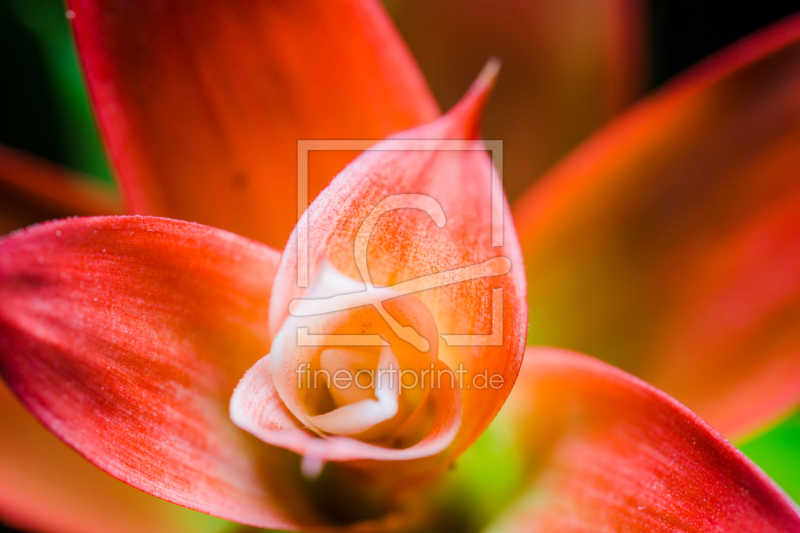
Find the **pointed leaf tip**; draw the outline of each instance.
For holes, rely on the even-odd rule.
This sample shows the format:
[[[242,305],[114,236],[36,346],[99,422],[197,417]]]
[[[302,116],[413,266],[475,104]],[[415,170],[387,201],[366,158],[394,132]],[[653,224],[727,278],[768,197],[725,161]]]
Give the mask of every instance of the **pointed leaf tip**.
[[[450,110],[449,114],[456,118],[456,122],[460,122],[468,136],[474,139],[479,137],[485,107],[496,83],[501,67],[501,60],[497,57],[492,57],[487,62],[462,99]]]
[[[495,56],[489,59],[482,69],[473,85],[473,88],[480,87],[485,87],[487,90],[491,90],[496,82],[498,76],[502,65],[500,58]]]

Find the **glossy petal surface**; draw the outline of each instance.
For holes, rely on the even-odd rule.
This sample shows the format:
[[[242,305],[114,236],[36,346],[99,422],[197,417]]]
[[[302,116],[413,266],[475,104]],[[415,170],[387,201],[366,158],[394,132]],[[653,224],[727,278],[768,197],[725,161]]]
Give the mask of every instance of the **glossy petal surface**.
[[[325,0],[260,2],[255,0],[171,1],[70,0],[76,39],[97,113],[130,209],[135,213],[173,217],[206,223],[282,248],[297,220],[297,141],[301,139],[376,139],[434,118],[439,113],[415,64],[379,4],[368,0]],[[310,196],[314,196],[355,154],[351,152],[320,154],[310,169]]]
[[[800,532],[800,518],[797,507],[756,467],[718,433],[678,402],[638,379],[593,358],[561,350],[532,347],[528,349],[518,383],[498,421],[515,428],[519,445],[525,448],[532,484],[523,496],[490,531],[556,531],[568,533],[627,531],[669,532],[726,532],[731,531]]]
[[[234,386],[245,370],[269,350],[267,310],[278,253],[268,247],[220,230],[189,223],[149,217],[100,217],[51,222],[18,232],[0,242],[0,370],[5,380],[26,405],[52,432],[108,473],[140,489],[173,502],[225,518],[266,527],[282,527],[315,521],[293,483],[296,465],[237,430],[228,418],[227,405]]]
[[[647,6],[641,0],[507,0],[499,3],[488,0],[400,0],[386,3],[441,105],[446,109],[457,101],[474,74],[489,57],[497,56],[503,61],[503,72],[487,109],[483,132],[485,139],[503,139],[504,153],[503,181],[508,196],[513,200],[572,148],[639,95],[646,85],[647,33]]]
[[[570,348],[601,358],[636,374],[680,400],[728,437],[738,436],[793,407],[800,398],[800,299],[798,242],[800,229],[797,216],[800,194],[800,20],[795,16],[742,42],[704,64],[616,120],[559,165],[515,207],[528,272],[531,321],[529,342]]]

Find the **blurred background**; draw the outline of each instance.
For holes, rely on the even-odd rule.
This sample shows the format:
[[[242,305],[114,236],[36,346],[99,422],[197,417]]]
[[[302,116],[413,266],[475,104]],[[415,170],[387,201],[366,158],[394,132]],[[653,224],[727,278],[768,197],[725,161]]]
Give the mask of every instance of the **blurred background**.
[[[702,4],[656,0],[642,3],[624,2],[632,19],[645,21],[643,26],[618,20],[610,37],[628,63],[615,67],[626,71],[621,86],[604,85],[582,61],[591,50],[581,48],[584,37],[594,31],[593,22],[602,16],[601,2],[533,2],[495,24],[527,24],[531,17],[541,22],[519,32],[492,32],[482,0],[387,0],[387,6],[421,67],[443,109],[448,109],[460,96],[488,57],[498,54],[504,62],[504,69],[487,113],[484,137],[504,139],[507,166],[506,189],[512,201],[541,173],[621,109],[720,48],[797,10],[786,2],[707,1]],[[110,185],[113,180],[88,103],[61,0],[0,0],[0,143],[15,147],[84,173]],[[739,446],[796,500],[800,499],[800,417],[797,413]],[[26,199],[0,183],[0,209],[24,210]],[[574,86],[575,76],[585,81],[572,93],[549,99],[541,95],[561,95],[560,74]],[[564,52],[569,59],[561,63],[548,47]],[[571,29],[552,22],[551,18],[572,21]],[[538,123],[540,128],[525,129],[527,123]],[[528,35],[531,40],[519,43],[519,35]],[[13,457],[1,456],[0,461],[14,461]],[[558,107],[569,107],[570,114]],[[561,6],[571,6],[568,13]]]

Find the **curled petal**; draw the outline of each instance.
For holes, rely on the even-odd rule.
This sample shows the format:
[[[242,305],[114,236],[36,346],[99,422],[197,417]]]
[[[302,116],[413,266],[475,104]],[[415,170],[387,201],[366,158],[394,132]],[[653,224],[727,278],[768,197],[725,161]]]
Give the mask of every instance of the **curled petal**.
[[[500,184],[482,143],[476,139],[480,113],[496,74],[497,64],[491,62],[462,102],[442,118],[430,124],[382,141],[350,164],[313,203],[289,240],[276,278],[270,310],[270,325],[275,334],[292,324],[295,303],[315,298],[304,288],[304,278],[314,284],[328,262],[367,295],[375,295],[371,305],[382,315],[371,323],[387,325],[406,345],[429,355],[464,377],[458,384],[464,418],[449,452],[458,453],[471,443],[496,414],[510,390],[519,367],[525,335],[524,279],[517,242]],[[407,295],[423,305],[441,339],[434,344],[429,334],[416,335],[413,320],[403,321],[382,305],[398,295]],[[351,309],[344,299],[330,298],[331,311]],[[272,381],[289,380],[290,365]],[[353,289],[339,292],[353,298]]]
[[[391,368],[397,368],[399,364],[397,357],[390,347],[383,347],[380,351],[379,360],[375,372],[383,372],[374,387],[374,398],[346,398],[344,394],[338,395],[344,398],[336,402],[337,408],[327,412],[307,417],[309,422],[314,427],[327,434],[344,435],[356,435],[364,433],[377,425],[388,421],[395,417],[399,411],[400,384],[395,380],[390,380],[390,375],[385,372]],[[330,359],[347,359],[347,355],[334,351]],[[337,360],[333,366],[339,367]],[[341,368],[337,368],[334,374]]]
[[[350,461],[367,459],[378,460],[407,460],[430,456],[447,447],[452,441],[461,419],[461,414],[458,390],[449,386],[449,382],[444,379],[444,386],[432,390],[426,408],[426,414],[432,421],[427,433],[421,440],[406,448],[398,449],[378,446],[346,437],[332,436],[321,439],[309,433],[285,407],[275,388],[271,377],[269,355],[249,370],[238,386],[231,400],[231,417],[238,426],[272,445],[289,449],[305,457],[309,462],[320,461]],[[440,361],[435,368],[444,369]]]
[[[800,18],[795,16],[733,46],[626,113],[571,155],[514,207],[528,270],[531,323],[529,342],[570,348],[602,358],[637,375],[680,400],[729,438],[738,436],[787,411],[800,400],[800,301],[797,206],[800,196],[797,170],[800,166]]]
[[[438,334],[433,318],[422,303],[412,297],[393,294],[391,299],[368,306],[369,292],[357,292],[364,287],[337,272],[329,265],[323,265],[315,287],[308,292],[313,298],[300,300],[274,339],[270,354],[251,368],[239,384],[231,401],[231,415],[234,423],[269,443],[290,449],[304,456],[306,464],[363,459],[413,459],[437,454],[451,444],[461,422],[460,396],[455,379],[434,380],[437,373],[454,376],[443,362],[437,360]],[[422,351],[399,336],[375,309],[384,305],[391,319],[396,318],[429,342]],[[319,314],[320,307],[330,303],[324,296],[329,289],[344,296],[348,308],[338,312]],[[369,339],[364,333],[379,341],[376,346],[355,344],[360,339]],[[346,389],[336,387],[340,378],[351,380]],[[309,343],[309,331],[314,333],[315,340]],[[415,381],[403,380],[403,376],[415,377]],[[359,383],[359,374],[368,381]],[[423,375],[423,384],[416,382]]]
[[[217,0],[198,2],[182,0],[69,0],[79,53],[102,128],[131,212],[165,216],[201,222],[282,247],[297,219],[297,167],[298,139],[376,139],[434,118],[439,112],[417,68],[379,3],[371,0],[252,1],[248,0]],[[312,197],[355,155],[351,151],[318,156],[311,162],[309,193]]]
[[[270,348],[266,324],[270,287],[279,255],[273,249],[223,231],[195,224],[149,217],[103,217],[65,220],[42,224],[0,240],[0,372],[13,391],[46,427],[92,462],[115,477],[146,492],[181,505],[232,520],[265,527],[283,528],[314,523],[314,514],[306,508],[290,461],[277,452],[258,445],[231,423],[226,410],[231,393],[239,377]]]
[[[512,427],[528,461],[525,467],[532,481],[526,492],[489,531],[562,531],[571,533],[605,531],[700,532],[744,531],[775,532],[800,532],[798,509],[755,465],[691,411],[655,388],[609,365],[586,356],[555,349],[529,348],[518,382],[498,422]]]

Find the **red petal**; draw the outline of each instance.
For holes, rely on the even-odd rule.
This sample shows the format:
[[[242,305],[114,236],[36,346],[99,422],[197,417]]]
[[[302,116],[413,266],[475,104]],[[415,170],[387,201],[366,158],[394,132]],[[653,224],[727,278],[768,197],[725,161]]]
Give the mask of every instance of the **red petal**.
[[[517,385],[498,421],[513,427],[532,462],[526,466],[534,480],[524,495],[491,531],[553,531],[574,533],[603,531],[694,532],[748,531],[769,532],[800,532],[798,509],[756,466],[691,411],[655,388],[609,365],[583,355],[553,349],[529,348]]]
[[[435,223],[427,211],[398,208],[370,221],[375,224],[366,252],[369,274],[376,288],[489,261],[511,267],[504,271],[464,282],[451,280],[414,294],[432,313],[440,334],[486,335],[501,331],[492,319],[501,312],[502,336],[496,345],[459,346],[441,339],[437,356],[455,371],[463,364],[462,423],[451,453],[463,451],[485,428],[497,412],[512,388],[524,347],[526,315],[524,278],[515,231],[499,184],[481,141],[469,140],[460,143],[461,151],[448,148],[448,139],[475,139],[481,112],[494,78],[496,65],[491,64],[457,106],[440,120],[384,141],[361,156],[339,175],[309,208],[308,252],[311,282],[325,259],[351,279],[363,280],[355,262],[356,236],[361,226],[381,202],[400,193],[432,198],[443,209],[445,220]],[[269,319],[274,332],[279,329],[288,315],[289,303],[305,293],[298,285],[298,234],[305,225],[300,225],[288,243],[277,275]],[[502,376],[499,387],[471,387],[475,375]],[[493,214],[501,219],[505,244],[493,247]],[[402,148],[419,139],[435,139],[424,143],[425,149]],[[499,302],[493,302],[495,293],[503,296]]]
[[[46,429],[21,405],[4,384],[0,383],[0,468],[0,516],[3,522],[25,530],[41,532],[120,533],[196,533],[199,527],[219,524],[221,530],[224,522],[166,502],[135,489],[99,470],[63,443]]]
[[[297,220],[297,142],[301,139],[376,139],[434,118],[439,113],[414,63],[379,4],[369,0],[317,0],[300,4],[292,2],[145,0],[69,0],[79,50],[97,112],[128,202],[133,212],[192,220],[219,227],[281,247]],[[312,198],[355,154],[342,152],[324,157],[312,164],[310,192]]]
[[[122,213],[122,206],[114,192],[94,179],[63,168],[10,147],[0,145],[0,234],[4,234],[19,228],[44,220],[72,215],[109,215]]]
[[[797,242],[800,225],[791,215],[800,193],[797,171],[800,166],[800,18],[794,17],[733,47],[621,117],[561,164],[514,208],[522,237],[528,275],[532,343],[562,346],[603,358],[634,373],[679,399],[727,436],[738,435],[787,410],[800,400],[800,327]]]
[[[507,0],[500,2],[489,0],[404,0],[389,3],[394,18],[439,101],[447,108],[457,101],[474,74],[489,57],[496,56],[503,60],[503,73],[487,110],[483,132],[486,139],[502,139],[504,143],[504,188],[512,200],[568,151],[640,94],[646,81],[647,35],[647,13],[643,2],[636,0],[613,0],[599,2],[595,0]]]
[[[226,232],[194,224],[150,217],[79,218],[39,225],[0,241],[0,372],[22,401],[51,431],[99,467],[119,479],[155,496],[221,517],[265,527],[285,528],[295,523],[314,523],[292,480],[297,467],[276,451],[253,447],[250,438],[230,423],[227,407],[234,385],[247,369],[270,349],[266,323],[270,289],[278,258],[277,251]]]

